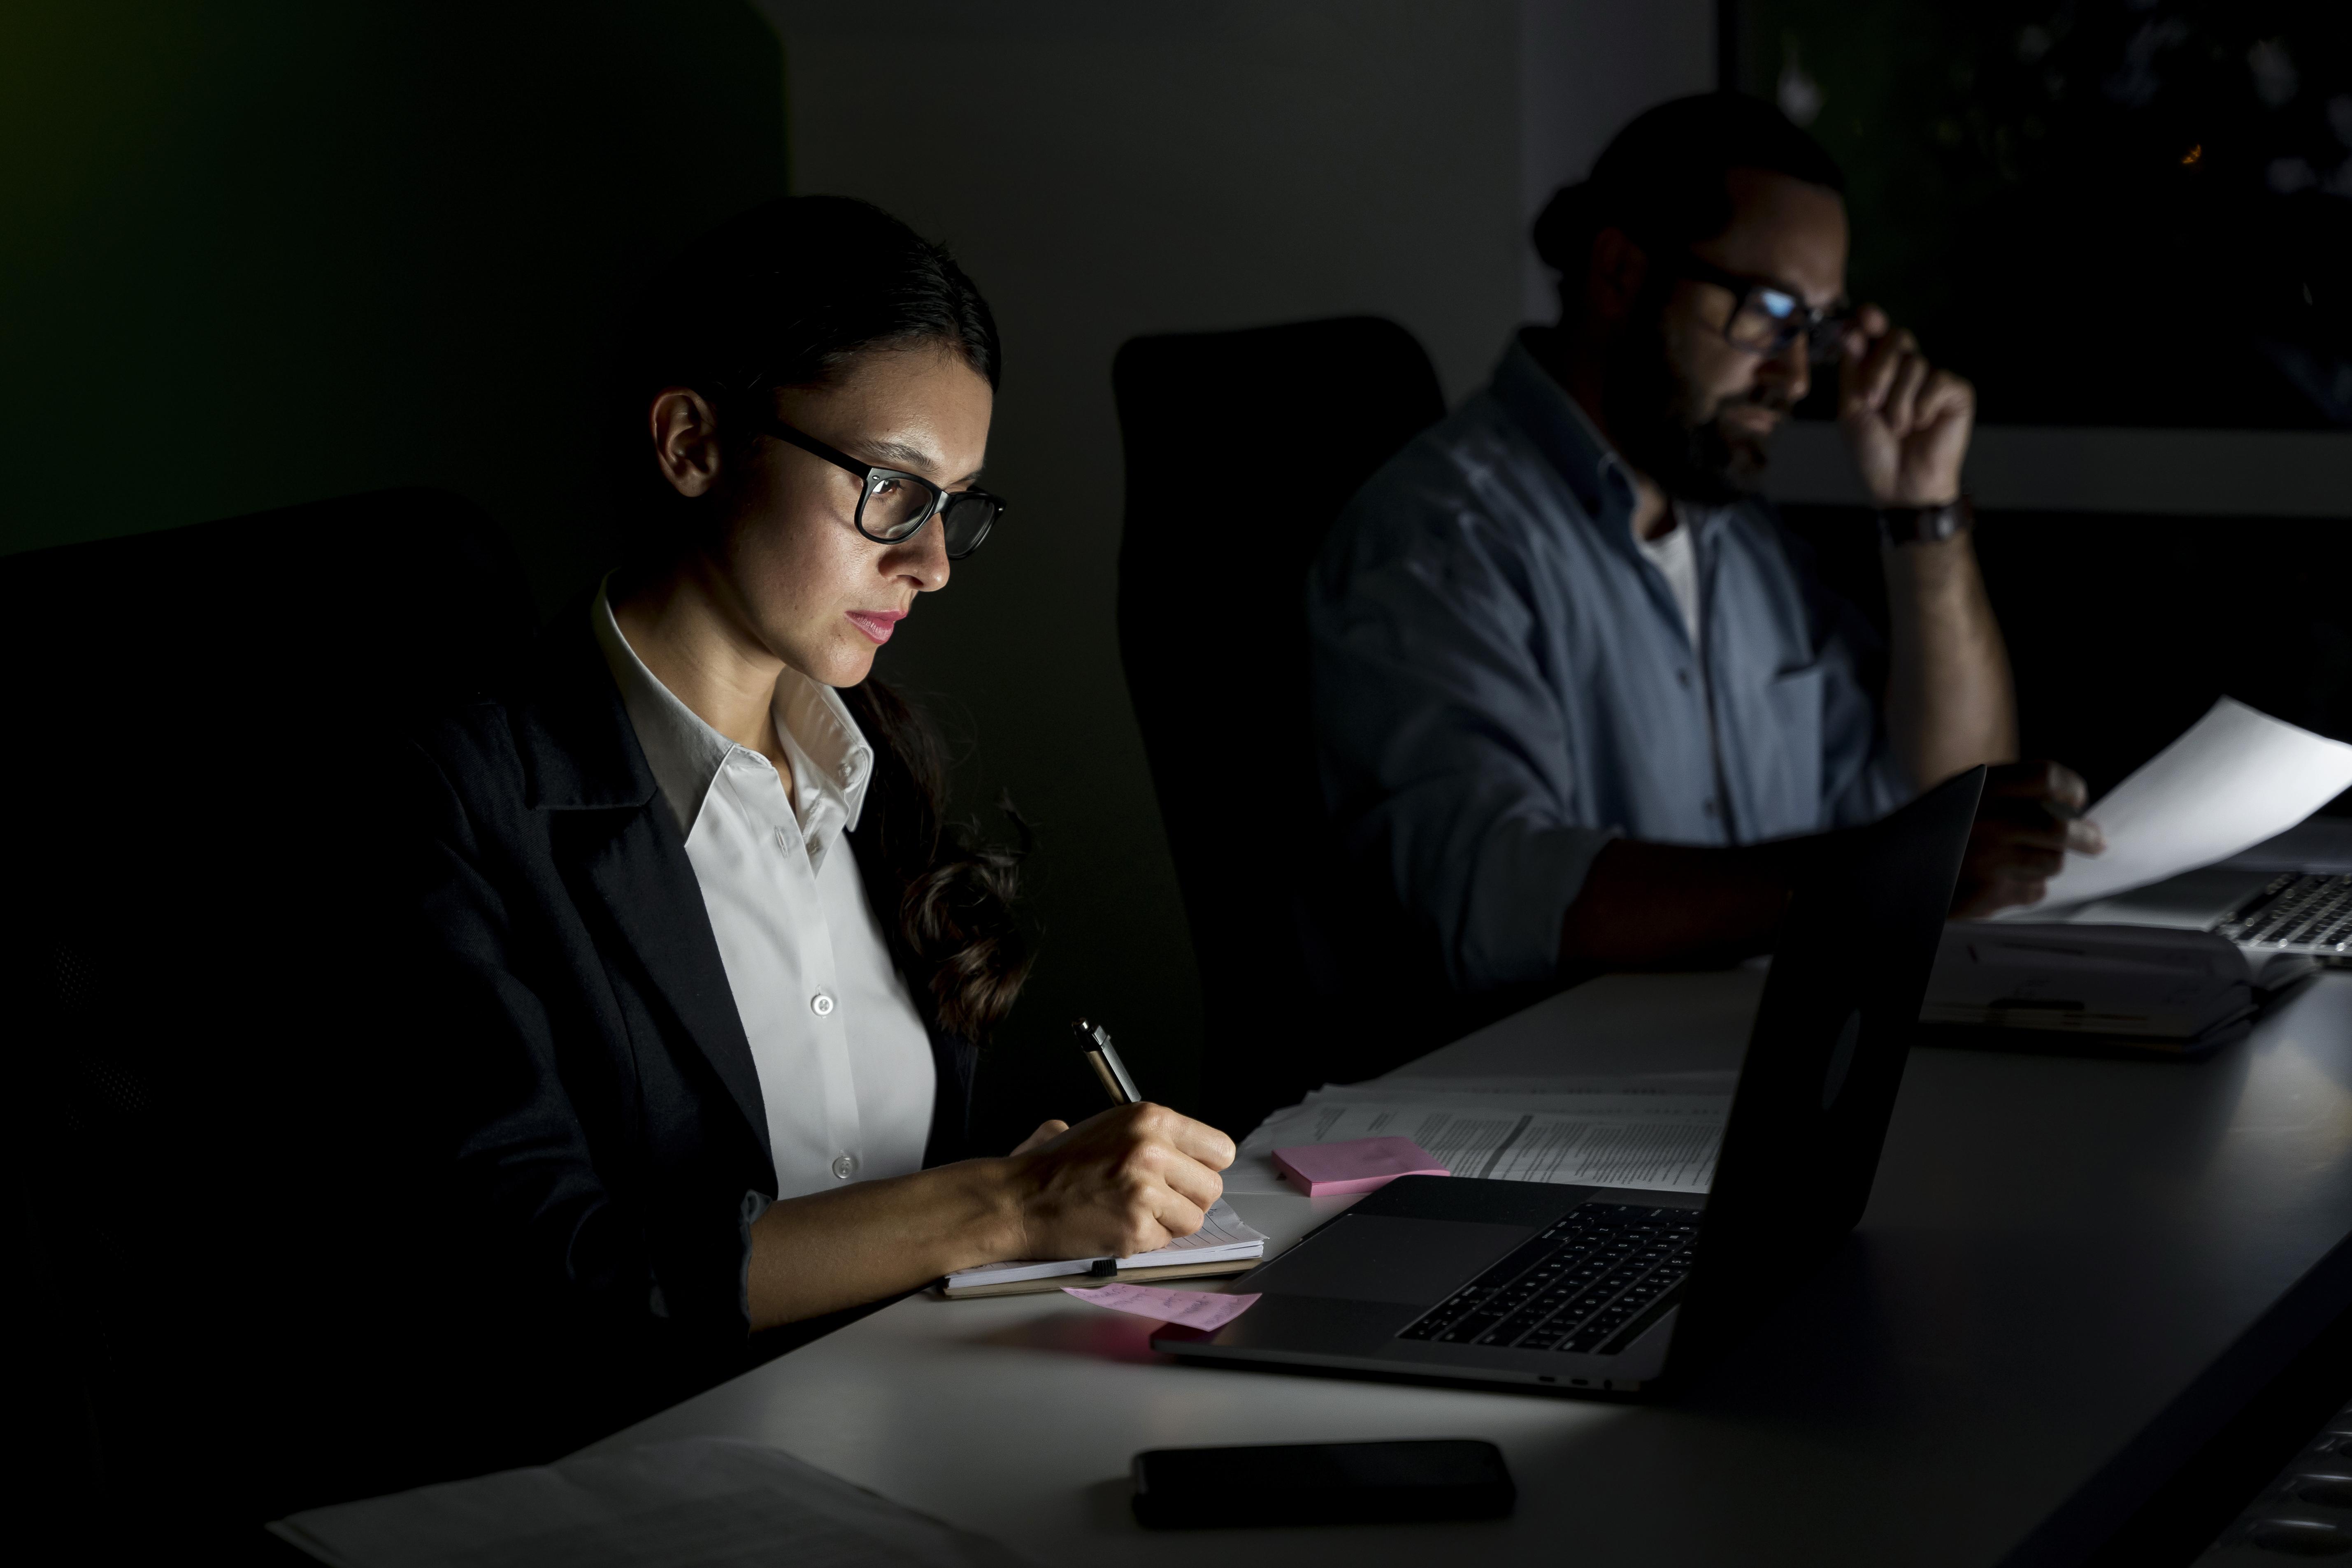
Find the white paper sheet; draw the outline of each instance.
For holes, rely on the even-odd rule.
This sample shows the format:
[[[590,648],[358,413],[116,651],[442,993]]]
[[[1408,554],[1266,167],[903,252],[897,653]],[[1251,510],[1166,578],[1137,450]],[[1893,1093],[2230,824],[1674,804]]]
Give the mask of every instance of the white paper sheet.
[[[1091,1305],[1207,1331],[1215,1331],[1243,1313],[1261,1299],[1258,1293],[1231,1294],[1117,1283],[1098,1288],[1062,1287],[1064,1293]]]
[[[1275,1113],[1245,1140],[1225,1183],[1228,1192],[1296,1192],[1276,1173],[1269,1156],[1275,1148],[1387,1135],[1409,1137],[1458,1176],[1705,1193],[1708,1189],[1731,1098],[1727,1095],[1648,1090],[1445,1091],[1430,1082],[1391,1081],[1319,1089],[1300,1105]]]
[[[1266,1237],[1248,1225],[1222,1198],[1211,1206],[1200,1229],[1160,1250],[1115,1259],[1119,1268],[1150,1268],[1179,1264],[1240,1260],[1262,1256]],[[982,1266],[947,1277],[949,1289],[1087,1273],[1094,1259],[1017,1260]]]
[[[2087,1034],[2141,1040],[2200,1041],[2218,1037],[2250,1020],[2255,1009],[2253,976],[2247,959],[2230,940],[2208,932],[2152,927],[1959,922],[1946,927],[1920,1016],[1922,1022]]]
[[[2352,746],[2286,724],[2225,696],[2196,724],[2087,811],[2105,834],[2108,848],[2097,858],[2070,854],[2041,905],[2004,911],[1999,919],[2045,919],[2050,910],[2123,892],[2228,858],[2297,825],[2352,784]]]
[[[1022,1568],[1028,1561],[996,1542],[896,1504],[773,1448],[733,1438],[698,1437],[516,1470],[308,1511],[268,1526],[279,1537],[336,1568],[758,1568],[786,1562],[797,1568]]]

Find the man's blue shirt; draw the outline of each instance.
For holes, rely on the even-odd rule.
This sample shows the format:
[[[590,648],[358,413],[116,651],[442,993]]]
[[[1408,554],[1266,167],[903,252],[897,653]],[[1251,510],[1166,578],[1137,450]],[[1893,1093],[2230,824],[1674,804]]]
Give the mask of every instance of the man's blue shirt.
[[[1696,649],[1665,576],[1634,542],[1631,475],[1522,339],[1507,352],[1489,387],[1412,442],[1357,493],[1335,526],[1307,584],[1315,723],[1324,789],[1351,867],[1392,893],[1456,990],[1476,992],[1542,980],[1556,969],[1561,922],[1594,858],[1612,836],[1696,846],[1752,843],[1874,819],[1912,792],[1856,663],[1875,641],[1858,612],[1820,587],[1796,542],[1760,503],[1680,510],[1696,553],[1701,637]]]

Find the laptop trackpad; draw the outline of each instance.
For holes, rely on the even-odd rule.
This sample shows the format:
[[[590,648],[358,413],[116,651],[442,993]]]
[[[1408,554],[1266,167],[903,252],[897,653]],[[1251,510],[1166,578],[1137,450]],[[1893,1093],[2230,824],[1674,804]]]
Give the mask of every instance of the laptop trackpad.
[[[1531,1226],[1351,1215],[1342,1216],[1309,1241],[1251,1276],[1244,1289],[1432,1306],[1538,1232]]]

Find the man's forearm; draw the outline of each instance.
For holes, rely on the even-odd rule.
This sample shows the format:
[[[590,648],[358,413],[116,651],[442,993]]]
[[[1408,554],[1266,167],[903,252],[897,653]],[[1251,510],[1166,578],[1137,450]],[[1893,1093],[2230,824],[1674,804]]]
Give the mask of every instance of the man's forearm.
[[[1890,610],[1890,659],[1886,713],[1895,746],[1917,785],[1924,789],[1975,765],[2013,761],[2017,752],[2014,697],[2005,646],[1990,606],[1969,533],[1963,532],[1949,540],[1887,546],[1883,550]]]
[[[1738,847],[1685,847],[1616,839],[1600,852],[1562,922],[1559,962],[1569,969],[1702,966],[1731,963],[1771,947],[1786,912],[1800,839]]]

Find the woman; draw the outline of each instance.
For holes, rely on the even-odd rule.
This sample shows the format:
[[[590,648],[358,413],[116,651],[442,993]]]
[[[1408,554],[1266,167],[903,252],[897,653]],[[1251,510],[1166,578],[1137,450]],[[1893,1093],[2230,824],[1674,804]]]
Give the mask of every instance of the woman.
[[[989,1260],[1136,1253],[1196,1230],[1234,1150],[1217,1131],[1148,1104],[1043,1127],[1010,1156],[945,1163],[965,1126],[976,1042],[1009,1008],[1026,965],[1006,905],[1011,864],[941,826],[939,749],[917,716],[868,676],[896,625],[985,539],[1002,505],[978,489],[1000,354],[988,307],[952,260],[883,212],[842,197],[773,202],[707,238],[656,284],[639,338],[633,397],[635,564],[554,626],[521,679],[433,725],[420,741],[431,1012],[457,1097],[458,1197],[541,1381],[531,1396],[568,1437],[740,1366],[748,1333],[873,1301]]]

